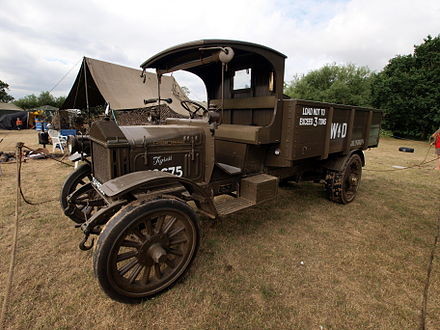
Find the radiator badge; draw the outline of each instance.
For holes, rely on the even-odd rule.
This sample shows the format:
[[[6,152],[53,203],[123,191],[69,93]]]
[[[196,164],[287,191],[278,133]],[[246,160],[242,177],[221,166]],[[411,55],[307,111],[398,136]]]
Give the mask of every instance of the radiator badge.
[[[167,156],[163,156],[159,155],[161,156],[153,156],[153,166],[158,165],[160,166],[161,165],[170,161],[172,161],[172,155]]]

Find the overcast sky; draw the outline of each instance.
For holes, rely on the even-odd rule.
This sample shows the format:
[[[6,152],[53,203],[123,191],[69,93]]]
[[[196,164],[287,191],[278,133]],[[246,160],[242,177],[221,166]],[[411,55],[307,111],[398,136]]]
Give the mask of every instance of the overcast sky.
[[[180,43],[200,39],[234,39],[260,43],[280,51],[288,56],[286,64],[286,80],[291,80],[294,74],[307,72],[328,63],[352,63],[380,71],[394,55],[412,53],[414,44],[420,44],[427,35],[437,36],[440,32],[440,0],[434,0],[260,0],[181,1],[163,0],[124,1],[47,0],[0,0],[0,79],[10,85],[10,94],[17,98],[33,93],[38,94],[44,90],[51,90],[68,71],[73,69],[52,93],[57,96],[67,94],[79,69],[81,58],[85,56],[138,68],[143,61],[161,50]],[[191,87],[193,98],[200,99],[204,94],[198,85],[184,76],[179,84]]]

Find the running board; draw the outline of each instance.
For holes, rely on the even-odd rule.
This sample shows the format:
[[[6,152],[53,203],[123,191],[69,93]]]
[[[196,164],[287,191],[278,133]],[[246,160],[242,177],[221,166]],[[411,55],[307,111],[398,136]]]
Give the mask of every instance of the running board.
[[[250,207],[256,205],[256,203],[241,197],[239,198],[228,198],[222,199],[222,200],[215,203],[216,208],[219,216],[225,216],[233,213]]]
[[[230,214],[250,207],[272,199],[277,196],[278,188],[278,181],[277,177],[272,176],[265,174],[260,174],[248,177],[242,179],[240,185],[240,193],[238,198],[228,198],[226,197],[215,203],[215,206],[219,215],[222,216]]]

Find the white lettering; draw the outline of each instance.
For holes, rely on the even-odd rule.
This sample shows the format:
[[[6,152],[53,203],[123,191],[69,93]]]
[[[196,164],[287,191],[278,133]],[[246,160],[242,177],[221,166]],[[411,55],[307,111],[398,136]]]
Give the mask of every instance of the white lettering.
[[[364,139],[359,139],[357,140],[352,140],[350,144],[350,146],[356,146],[354,147],[360,146],[364,144]]]
[[[302,126],[309,126],[313,125],[313,118],[300,118],[299,121],[299,125]]]
[[[302,110],[302,115],[307,116],[325,116],[326,112],[326,109],[321,108],[317,108],[303,107]]]
[[[343,123],[342,126],[341,134],[341,138],[345,138],[347,133],[347,123]]]
[[[163,156],[159,155],[161,156],[153,156],[153,166],[158,165],[160,166],[161,165],[164,163],[168,162],[172,160],[172,155],[167,156]]]
[[[168,167],[160,169],[153,169],[153,171],[159,171],[166,172],[170,173],[179,177],[182,177],[184,174],[182,168],[182,166],[177,166],[175,167]]]
[[[309,117],[307,118],[299,118],[299,126],[315,126],[313,127],[321,126],[325,126],[327,122],[326,119],[326,118],[313,117]]]
[[[341,138],[345,138],[347,133],[347,127],[348,127],[347,123],[332,123],[331,128],[331,139]]]
[[[331,128],[331,139],[335,139],[336,138],[337,128],[338,130],[339,123],[332,123]]]

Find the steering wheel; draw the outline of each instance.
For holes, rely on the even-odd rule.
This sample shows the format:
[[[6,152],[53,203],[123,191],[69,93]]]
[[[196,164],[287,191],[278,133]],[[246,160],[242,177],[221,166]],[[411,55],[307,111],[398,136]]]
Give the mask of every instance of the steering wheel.
[[[192,119],[194,119],[197,114],[200,110],[202,110],[204,114],[208,112],[206,108],[201,104],[197,102],[190,100],[184,100],[180,102],[182,103],[181,104],[184,109],[189,112],[191,120]],[[190,104],[191,105],[195,106],[195,110],[191,110],[190,108]]]

